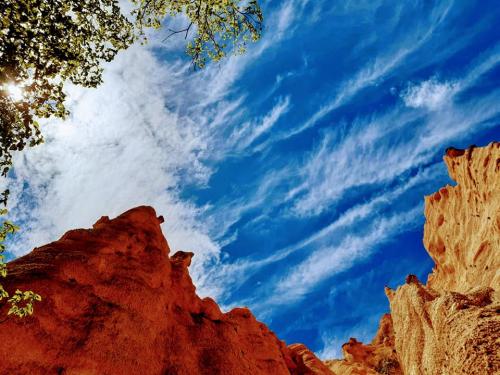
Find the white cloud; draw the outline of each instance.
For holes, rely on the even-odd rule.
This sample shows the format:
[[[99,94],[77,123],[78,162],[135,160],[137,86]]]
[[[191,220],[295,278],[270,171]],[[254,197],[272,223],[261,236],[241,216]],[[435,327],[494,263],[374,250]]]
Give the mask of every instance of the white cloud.
[[[314,113],[303,123],[271,138],[270,140],[260,145],[260,149],[268,147],[273,143],[296,135],[312,127],[332,112],[348,102],[362,90],[368,87],[377,85],[381,80],[389,74],[397,67],[404,62],[407,57],[424,45],[432,36],[434,31],[445,19],[450,9],[452,4],[443,4],[433,9],[429,23],[426,27],[420,28],[406,37],[399,43],[390,44],[388,50],[372,59],[361,69],[350,78],[337,87],[336,92],[326,103],[322,103],[319,109]]]
[[[430,110],[436,110],[441,108],[445,105],[449,103],[457,89],[457,85],[455,83],[445,82],[440,83],[434,78],[429,79],[431,80],[421,82],[417,84],[409,84],[406,90],[405,90],[400,94],[406,106],[414,108],[426,108]]]
[[[241,258],[230,264],[225,264],[211,273],[208,277],[220,281],[213,284],[223,284],[228,286],[228,290],[237,289],[263,267],[282,261],[291,255],[299,251],[318,248],[327,244],[334,239],[341,235],[354,232],[360,223],[368,219],[369,221],[377,220],[381,214],[381,211],[386,210],[396,201],[400,200],[402,196],[410,190],[436,178],[441,171],[441,166],[435,166],[422,171],[395,189],[387,191],[377,196],[371,200],[354,206],[348,209],[344,212],[336,219],[320,230],[292,245],[277,250],[268,256],[263,258]],[[230,209],[225,209],[224,212],[230,212]]]
[[[489,94],[457,106],[452,105],[441,111],[425,112],[409,111],[399,105],[384,114],[377,114],[355,120],[348,129],[338,126],[325,131],[323,140],[303,163],[290,163],[287,169],[279,172],[273,169],[268,175],[262,177],[262,188],[247,200],[257,205],[240,202],[233,202],[225,207],[223,216],[227,218],[229,213],[233,213],[230,225],[234,224],[248,208],[263,207],[263,215],[285,202],[293,207],[292,213],[299,216],[317,215],[332,209],[347,191],[366,184],[385,184],[398,178],[411,169],[422,168],[415,177],[394,188],[383,187],[382,193],[369,201],[350,208],[337,219],[319,231],[293,245],[275,251],[265,258],[255,258],[239,259],[232,263],[225,262],[224,266],[212,273],[209,277],[220,281],[219,283],[238,288],[264,267],[282,261],[290,255],[304,249],[317,249],[325,246],[325,238],[331,238],[333,232],[343,230],[343,237],[348,238],[357,229],[351,224],[367,219],[372,222],[381,208],[389,206],[408,190],[421,183],[432,180],[437,173],[441,173],[444,167],[440,164],[437,169],[425,167],[439,151],[438,147],[492,125],[489,120],[500,112],[497,90]],[[457,93],[474,84],[470,74],[477,78],[478,67],[473,66],[470,73],[457,82]],[[285,194],[280,189],[277,193],[275,188],[291,181],[295,182]],[[491,57],[486,67],[481,63],[481,73],[495,66]],[[253,305],[257,299],[237,301],[241,303]],[[316,283],[302,284],[307,290],[315,288]],[[267,289],[273,291],[274,284]]]
[[[346,132],[337,127],[327,131],[321,143],[301,168],[303,174],[302,181],[293,192],[296,214],[302,216],[318,215],[327,209],[352,188],[365,185],[389,182],[412,168],[416,168],[430,161],[437,151],[436,147],[492,125],[489,120],[499,112],[498,92],[495,91],[476,100],[458,105],[450,105],[440,111],[433,111],[429,113],[422,113],[418,111],[407,111],[397,107],[385,114],[366,119],[356,120]],[[401,137],[401,132],[406,132],[407,137]]]
[[[376,215],[361,228],[357,225],[345,228],[336,244],[327,244],[313,247],[304,252],[306,256],[296,265],[284,269],[276,268],[277,275],[266,280],[264,285],[260,287],[261,293],[236,302],[235,305],[249,305],[259,316],[270,318],[275,312],[276,306],[283,308],[300,302],[307,298],[308,293],[314,290],[319,284],[336,275],[347,270],[356,264],[364,260],[376,251],[384,244],[390,241],[397,235],[406,231],[414,229],[417,218],[421,216],[422,207],[418,205],[405,211],[389,215]],[[246,274],[250,270],[243,264],[238,262],[235,266],[239,275]],[[242,267],[245,271],[241,272]]]
[[[343,357],[342,349],[341,348],[345,341],[335,336],[329,336],[323,335],[322,339],[323,343],[323,348],[317,354],[318,357],[323,360],[342,359]],[[359,335],[352,331],[352,337],[359,337]]]
[[[377,220],[372,221],[370,228],[365,228],[366,232],[359,234],[353,231],[343,237],[341,243],[333,247],[329,246],[320,248],[311,253],[304,261],[287,272],[286,276],[280,279],[275,286],[275,294],[266,303],[267,305],[288,303],[304,298],[307,292],[313,289],[317,284],[334,275],[348,269],[354,264],[364,259],[383,243],[389,240],[399,233],[406,231],[411,228],[416,219],[421,213],[421,207],[417,206],[407,212],[387,217],[382,217]]]
[[[429,110],[441,110],[445,107],[453,102],[453,97],[457,94],[464,91],[474,85],[481,76],[496,66],[500,61],[500,43],[492,48],[483,53],[471,63],[467,72],[464,76],[459,79],[452,81],[445,81],[441,82],[435,77],[416,83],[412,82],[408,83],[407,88],[399,94],[406,106],[413,108],[425,108]]]
[[[272,189],[264,189],[268,197],[260,195],[260,201],[276,205],[282,204],[284,199],[295,206],[294,212],[300,216],[316,215],[335,208],[336,202],[341,200],[346,192],[366,184],[382,184],[381,194],[369,201],[349,208],[334,221],[319,231],[293,245],[277,250],[267,257],[259,259],[251,258],[238,260],[232,264],[225,264],[223,269],[212,276],[237,289],[265,266],[283,261],[292,254],[299,258],[305,254],[309,254],[298,267],[294,267],[291,275],[286,275],[288,267],[284,269],[277,265],[274,269],[282,278],[270,280],[259,294],[236,302],[240,304],[247,304],[261,312],[267,312],[276,304],[294,303],[301,300],[308,292],[314,290],[320,282],[330,275],[343,269],[347,269],[371,252],[370,247],[376,246],[379,240],[395,235],[391,230],[409,230],[412,220],[404,221],[404,216],[389,222],[380,221],[379,212],[399,201],[402,194],[419,184],[432,180],[435,175],[444,171],[444,166],[440,164],[436,168],[427,166],[439,151],[439,145],[445,145],[495,124],[491,120],[499,113],[498,90],[456,106],[452,105],[441,111],[425,112],[405,110],[401,105],[382,115],[375,114],[366,119],[356,120],[347,131],[340,127],[326,130],[324,139],[305,162],[290,166],[286,173],[275,175],[274,186],[278,186],[300,174],[299,184],[291,187],[287,195],[276,195]],[[367,236],[359,238],[358,227],[354,223],[364,222],[373,231]],[[470,78],[467,74],[458,84],[462,88],[471,86]],[[415,178],[406,181],[406,172],[419,168]],[[386,184],[402,177],[395,188]],[[332,243],[332,239],[341,240],[341,245]],[[413,218],[420,216],[420,212],[413,212]],[[377,222],[385,223],[385,227],[380,227]],[[267,211],[273,209],[266,204]]]
[[[290,107],[290,97],[288,96],[284,98],[279,98],[278,102],[273,107],[268,113],[257,121],[250,122],[245,122],[238,128],[234,130],[228,142],[233,147],[238,150],[243,150],[250,145],[262,135],[270,130],[278,121],[281,117],[289,111]]]

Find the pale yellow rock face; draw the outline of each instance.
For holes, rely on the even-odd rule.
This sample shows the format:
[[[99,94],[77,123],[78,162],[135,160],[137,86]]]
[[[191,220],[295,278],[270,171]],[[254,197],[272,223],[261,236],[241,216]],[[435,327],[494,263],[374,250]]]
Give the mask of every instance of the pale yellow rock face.
[[[500,284],[500,143],[493,143],[483,148],[470,148],[461,155],[459,150],[449,149],[444,159],[448,167],[450,177],[457,182],[457,186],[446,186],[438,192],[425,198],[426,223],[424,229],[424,244],[436,264],[435,269],[428,279],[428,286],[439,291],[467,292],[479,286],[489,286],[497,289]]]
[[[380,374],[387,375],[400,375],[402,374],[394,347],[394,335],[392,319],[390,314],[386,314],[381,317],[378,331],[375,337],[370,344],[364,344],[352,338],[346,343],[342,347],[344,359],[340,360],[330,360],[325,362],[333,373],[339,375],[376,375]]]
[[[406,284],[394,291],[387,289],[395,333],[395,346],[403,373],[409,375],[480,375],[500,374],[500,297],[499,293],[500,251],[500,143],[493,143],[483,148],[472,148],[465,151],[449,149],[445,158],[451,176],[457,183],[456,187],[448,186],[431,196],[426,197],[424,243],[436,265],[425,286],[413,276],[408,276]]]
[[[380,374],[433,375],[500,375],[500,143],[495,142],[483,148],[472,147],[467,150],[448,149],[444,158],[451,177],[456,182],[456,186],[447,186],[425,199],[425,212],[424,245],[435,262],[434,270],[428,277],[427,285],[423,285],[415,276],[409,274],[405,284],[395,291],[385,288],[389,299],[392,319],[382,319],[377,336],[371,344],[365,345],[352,339],[342,347],[345,359],[325,362],[336,375],[371,375]],[[382,363],[392,364],[383,368]],[[386,334],[380,333],[384,326]],[[377,337],[385,337],[382,342]]]

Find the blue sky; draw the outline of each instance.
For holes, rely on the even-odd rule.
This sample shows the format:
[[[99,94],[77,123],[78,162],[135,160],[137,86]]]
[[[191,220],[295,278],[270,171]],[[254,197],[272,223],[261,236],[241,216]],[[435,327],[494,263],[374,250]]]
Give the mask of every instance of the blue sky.
[[[303,342],[326,358],[339,356],[342,343],[352,336],[365,341],[373,338],[380,315],[389,310],[383,286],[397,287],[410,272],[425,280],[433,265],[422,245],[423,197],[450,182],[441,157],[448,146],[483,145],[500,137],[500,28],[494,26],[500,18],[498,2],[438,1],[335,1],[282,0],[265,2],[266,29],[262,41],[250,47],[246,56],[229,58],[202,71],[193,72],[182,49],[183,40],[162,41],[165,30],[153,35],[149,47],[134,46],[105,67],[105,83],[95,91],[68,86],[71,117],[68,122],[49,121],[45,124],[46,144],[17,156],[9,182],[12,193],[11,218],[22,225],[23,231],[11,242],[13,256],[54,239],[70,228],[90,226],[100,215],[114,215],[139,204],[153,205],[166,219],[163,229],[173,250],[191,250],[197,254],[191,272],[201,295],[213,295],[225,309],[246,304],[286,342]]]

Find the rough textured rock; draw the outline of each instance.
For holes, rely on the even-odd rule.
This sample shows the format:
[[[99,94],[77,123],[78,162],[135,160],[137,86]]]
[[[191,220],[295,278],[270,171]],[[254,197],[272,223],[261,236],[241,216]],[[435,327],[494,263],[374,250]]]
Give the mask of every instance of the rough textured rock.
[[[466,150],[448,149],[444,158],[451,178],[457,182],[456,186],[447,186],[425,198],[425,213],[424,244],[436,265],[425,286],[413,275],[408,276],[405,284],[395,291],[385,288],[389,299],[392,319],[383,318],[377,336],[371,344],[365,345],[352,339],[343,346],[344,360],[326,361],[335,374],[358,374],[457,375],[483,375],[500,374],[500,152],[500,143],[494,142],[483,148],[472,147]],[[384,361],[394,366],[390,368],[377,366]],[[380,337],[388,338],[381,341]]]
[[[479,286],[499,288],[500,282],[500,143],[492,143],[485,148],[472,147],[466,150],[448,149],[444,158],[451,178],[457,182],[456,186],[447,186],[425,198],[425,209],[426,223],[424,229],[424,245],[437,265],[429,277],[427,285],[437,291],[450,291],[465,293]]]
[[[448,149],[444,158],[452,178],[457,182],[457,186],[447,186],[431,196],[426,197],[425,206],[426,222],[424,232],[424,243],[436,266],[428,279],[427,285],[422,285],[415,276],[408,276],[406,284],[394,291],[387,289],[396,336],[395,345],[401,366],[405,374],[417,375],[452,374],[500,374],[500,298],[499,293],[500,271],[500,143],[493,143],[483,148],[472,147],[467,150]]]
[[[291,352],[292,357],[297,366],[299,372],[305,375],[331,375],[332,373],[328,367],[320,360],[316,357],[314,353],[309,350],[305,345],[301,344],[293,344],[288,346]]]
[[[237,308],[224,314],[211,298],[200,299],[196,294],[187,269],[193,253],[178,252],[169,258],[169,248],[160,228],[161,217],[157,218],[153,208],[139,207],[125,213],[113,220],[103,217],[89,230],[74,230],[67,233],[58,241],[36,249],[31,253],[8,264],[9,276],[4,284],[8,290],[34,290],[43,296],[43,301],[37,304],[34,316],[23,319],[6,319],[0,331],[0,374],[63,374],[67,375],[146,374],[151,375],[242,374],[310,374],[307,363],[320,361],[311,354],[311,360],[295,362],[296,352],[289,349],[263,324],[257,321],[247,308]],[[0,312],[5,314],[6,305]]]
[[[487,375],[500,373],[500,344],[498,339],[500,335],[500,305],[497,298],[493,297],[493,290],[489,288],[479,289],[477,292],[465,295],[453,292],[435,293],[415,280],[399,288],[396,292],[388,291],[396,334],[396,349],[404,374],[426,375],[439,374]]]
[[[378,374],[391,375],[398,375],[402,374],[394,346],[394,334],[392,320],[390,314],[386,314],[381,318],[378,331],[375,337],[370,344],[365,345],[352,338],[342,346],[344,356],[344,360],[334,360],[326,361],[327,366],[336,374],[341,375],[374,375]]]

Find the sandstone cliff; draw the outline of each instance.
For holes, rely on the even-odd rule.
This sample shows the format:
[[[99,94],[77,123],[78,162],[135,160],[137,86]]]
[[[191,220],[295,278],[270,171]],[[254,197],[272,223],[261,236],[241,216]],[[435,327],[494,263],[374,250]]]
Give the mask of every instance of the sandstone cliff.
[[[466,150],[448,149],[444,159],[448,167],[451,178],[457,182],[457,186],[447,186],[425,199],[425,214],[424,243],[435,264],[435,268],[429,276],[427,285],[423,285],[414,277],[409,277],[406,284],[393,291],[387,289],[396,335],[395,346],[404,374],[465,374],[500,374],[500,163],[500,143],[492,143],[484,148],[472,147]]]
[[[495,142],[483,148],[472,147],[466,150],[448,149],[444,158],[451,178],[457,182],[457,186],[447,186],[425,199],[425,213],[424,244],[436,265],[425,286],[413,275],[408,276],[405,284],[394,291],[387,288],[386,293],[389,299],[392,319],[382,319],[381,326],[391,326],[386,329],[390,338],[381,346],[378,338],[381,331],[370,345],[364,345],[353,339],[343,346],[345,359],[340,361],[326,361],[335,374],[393,374],[422,375],[483,375],[500,374],[500,160],[500,143]],[[376,364],[386,361],[394,365],[391,369],[382,368]]]
[[[451,178],[457,182],[456,186],[447,186],[425,199],[425,211],[426,221],[424,229],[424,245],[437,265],[429,277],[427,285],[437,291],[450,291],[466,293],[478,287],[500,287],[500,143],[492,143],[488,146],[483,148],[472,147],[466,150],[448,149],[444,158]]]
[[[263,324],[257,321],[247,308],[237,308],[224,314],[211,298],[200,299],[196,294],[188,272],[192,253],[179,252],[168,258],[169,248],[160,228],[161,217],[157,218],[153,208],[139,207],[125,213],[113,220],[103,217],[89,230],[74,230],[67,233],[58,241],[36,249],[31,253],[8,264],[9,274],[5,284],[8,289],[35,290],[45,298],[37,304],[35,315],[22,319],[6,319],[0,331],[0,374],[34,374],[97,375],[138,374],[142,375],[249,374],[257,375],[328,374],[328,370],[321,372],[309,368],[309,364],[321,363],[310,351],[306,360],[287,347]],[[5,317],[5,305],[0,312]]]

